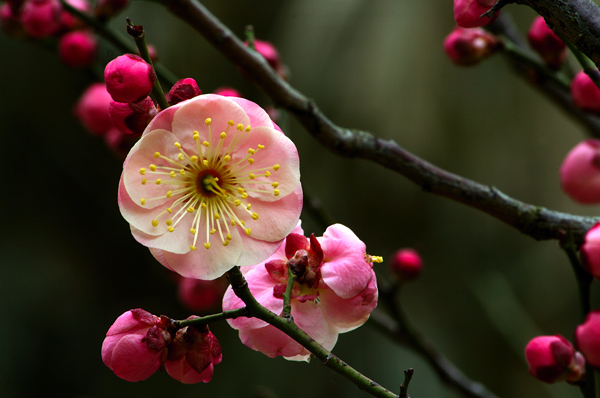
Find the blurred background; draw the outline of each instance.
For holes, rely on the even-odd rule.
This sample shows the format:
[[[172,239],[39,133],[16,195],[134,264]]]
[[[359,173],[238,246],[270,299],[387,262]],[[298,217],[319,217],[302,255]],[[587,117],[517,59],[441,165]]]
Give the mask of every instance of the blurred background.
[[[209,384],[182,385],[161,371],[144,382],[130,383],[117,378],[101,361],[100,348],[107,329],[122,312],[135,307],[181,319],[191,314],[177,299],[177,284],[165,268],[131,237],[128,224],[120,217],[116,197],[122,163],[99,138],[89,135],[76,119],[71,109],[95,75],[62,66],[52,46],[0,35],[0,82],[2,89],[0,104],[1,167],[6,178],[0,197],[2,227],[0,241],[0,397],[119,397],[168,395],[174,397],[364,397],[368,395],[315,360],[308,364],[268,358],[241,345],[236,332],[223,322],[210,325],[223,347],[223,359]],[[560,190],[557,171],[565,154],[586,135],[582,128],[513,73],[499,54],[474,68],[457,68],[444,55],[441,42],[454,26],[451,1],[337,0],[210,1],[203,3],[239,36],[247,24],[254,25],[257,38],[273,42],[289,68],[291,84],[316,102],[328,117],[341,126],[366,130],[397,143],[438,166],[496,188],[520,200],[556,210],[588,215],[597,214],[597,208],[575,205]],[[579,390],[565,384],[547,386],[528,375],[522,349],[537,334],[562,334],[570,340],[579,319],[576,284],[566,257],[555,242],[537,242],[481,212],[426,193],[402,177],[367,161],[340,158],[326,150],[285,113],[280,125],[298,146],[304,190],[319,200],[332,219],[351,228],[364,241],[370,254],[383,256],[386,262],[376,266],[379,279],[388,279],[387,260],[400,247],[415,247],[426,264],[421,278],[402,289],[401,301],[410,319],[432,343],[470,378],[480,382],[499,397],[578,397]],[[156,3],[135,1],[110,24],[124,33],[126,15],[146,29],[148,42],[157,48],[161,62],[179,78],[193,77],[205,93],[224,85],[237,88],[247,98],[268,107],[268,99],[198,35]],[[357,330],[340,336],[334,353],[387,388],[398,392],[406,368],[416,369],[409,391],[413,397],[461,397],[439,380],[426,362],[407,347],[397,345],[368,323]],[[512,5],[508,9],[524,33],[536,14],[529,8]],[[321,225],[307,213],[303,214],[304,232],[322,235]],[[119,53],[104,43],[96,72]]]

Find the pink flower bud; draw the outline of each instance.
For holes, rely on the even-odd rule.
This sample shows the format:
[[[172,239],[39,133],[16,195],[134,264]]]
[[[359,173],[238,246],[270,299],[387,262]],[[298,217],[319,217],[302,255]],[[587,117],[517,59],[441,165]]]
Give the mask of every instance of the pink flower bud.
[[[86,128],[93,134],[100,136],[104,134],[113,127],[109,112],[109,106],[111,99],[111,95],[107,92],[105,84],[101,83],[95,83],[90,86],[83,94],[76,105],[74,110],[75,114]]]
[[[162,366],[167,356],[167,347],[171,339],[159,317],[153,315],[142,309],[133,309],[122,314],[109,329],[102,346],[102,358],[104,363],[119,377],[125,380],[134,382],[146,379]]]
[[[272,68],[282,77],[286,80],[287,74],[285,65],[280,61],[280,57],[278,52],[274,45],[269,42],[255,39],[254,44],[255,49],[258,53],[262,55]],[[246,46],[249,44],[245,41]]]
[[[584,360],[580,353],[576,352],[570,342],[560,335],[554,336],[539,336],[532,339],[527,345],[525,349],[525,354],[529,367],[529,371],[533,376],[542,381],[548,383],[553,383],[559,381],[577,382],[584,376]]]
[[[21,7],[21,20],[26,33],[35,38],[41,38],[53,35],[59,31],[62,26],[62,9],[59,0],[29,0]]]
[[[214,91],[214,94],[217,94],[222,96],[237,97],[241,97],[241,93],[235,89],[230,87],[220,87]]]
[[[596,224],[589,230],[587,232],[585,236],[584,242],[580,250],[582,265],[591,275],[600,280],[600,224]]]
[[[73,30],[83,28],[87,25],[83,22],[67,11],[63,10],[61,15],[62,23],[63,27],[68,30]],[[66,0],[66,2],[74,8],[84,13],[88,13],[91,8],[90,3],[86,0]]]
[[[169,92],[166,97],[167,100],[170,105],[174,105],[178,103],[192,98],[202,94],[202,92],[199,88],[195,80],[191,78],[182,79],[175,83]]]
[[[453,63],[463,66],[467,66],[474,65],[493,54],[499,47],[499,42],[493,35],[480,28],[465,29],[457,26],[444,40],[444,49],[447,55]]]
[[[492,22],[495,18],[483,17],[479,17],[489,10],[496,2],[496,0],[454,0],[454,15],[457,25],[464,28],[469,28],[480,27]]]
[[[129,0],[97,0],[94,10],[94,15],[101,19],[110,18],[125,8],[129,4]]]
[[[76,68],[83,68],[91,65],[95,61],[97,53],[97,42],[94,35],[85,31],[76,31],[67,33],[60,38],[58,49],[61,60],[68,66]]]
[[[591,112],[600,112],[600,90],[591,79],[584,71],[580,71],[572,80],[570,90],[573,101],[577,106],[583,110]]]
[[[114,59],[107,64],[104,73],[104,77],[107,89],[114,101],[126,103],[139,101],[148,96],[152,90],[156,77],[153,68],[140,57],[133,54],[125,54]]]
[[[154,103],[150,97],[146,97],[145,99],[137,102],[124,103],[111,101],[109,107],[109,113],[113,125],[126,135],[138,135],[142,133],[146,127],[158,112]]]
[[[399,276],[404,281],[409,281],[415,279],[420,275],[423,266],[421,257],[419,255],[414,249],[406,248],[397,251],[391,259],[389,264],[391,272]]]
[[[584,323],[576,328],[575,335],[575,340],[578,348],[582,353],[587,363],[596,368],[600,368],[600,310],[595,310],[588,314]]]
[[[178,330],[172,342],[169,347],[169,353],[165,364],[165,368],[168,374],[175,379],[185,384],[191,384],[201,382],[208,382],[212,377],[215,365],[220,363],[222,359],[222,353],[221,348],[216,338],[210,331],[207,326],[189,326]],[[187,319],[197,318],[196,316],[192,316]]]
[[[583,204],[591,204],[600,203],[600,141],[595,139],[587,139],[575,146],[566,156],[560,168],[560,180],[563,191],[569,195],[574,200]]]
[[[534,20],[528,32],[528,40],[531,46],[544,60],[552,68],[557,69],[561,66],[566,56],[566,45],[548,26],[542,16],[538,16]]]
[[[203,313],[220,306],[221,301],[228,285],[221,279],[211,280],[211,281],[182,277],[179,279],[178,294],[179,299],[188,309],[197,313]]]

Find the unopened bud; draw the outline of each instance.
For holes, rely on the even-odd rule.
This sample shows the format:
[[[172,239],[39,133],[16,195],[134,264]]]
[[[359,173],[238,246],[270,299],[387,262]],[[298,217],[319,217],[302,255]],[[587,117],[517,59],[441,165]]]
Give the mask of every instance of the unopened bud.
[[[139,101],[148,96],[153,88],[156,78],[153,68],[139,56],[132,54],[125,54],[114,59],[105,66],[104,77],[108,91],[111,95],[114,101],[126,103]]]
[[[90,66],[95,61],[97,53],[97,42],[94,35],[85,31],[74,31],[63,35],[60,39],[58,47],[59,55],[62,61],[68,66],[76,68],[82,68]]]
[[[596,224],[586,233],[583,244],[580,249],[582,264],[585,270],[597,279],[600,279],[600,224]],[[597,357],[600,359],[600,352]],[[598,362],[600,365],[600,360]]]
[[[103,135],[113,127],[109,112],[109,105],[111,101],[111,95],[107,92],[105,84],[101,83],[94,83],[87,89],[80,98],[74,109],[75,114],[86,128],[94,135]]]
[[[167,95],[166,98],[170,106],[178,103],[195,97],[202,94],[202,92],[193,78],[186,78],[182,79],[175,83]]]
[[[111,101],[109,107],[109,112],[113,125],[125,134],[132,135],[140,135],[157,113],[156,106],[150,97],[146,97],[145,99],[137,102],[123,103]]]
[[[580,353],[576,352],[570,342],[560,335],[553,336],[540,336],[536,337],[529,342],[525,349],[525,354],[529,369],[530,374],[542,381],[548,383],[552,383],[565,380],[572,383],[580,381],[584,374],[585,363],[583,358]]]
[[[584,71],[580,71],[573,79],[571,83],[570,90],[573,102],[582,110],[590,112],[600,113],[600,90],[588,75]]]
[[[578,348],[582,353],[588,363],[595,368],[600,369],[600,310],[595,310],[588,314],[584,323],[576,328],[575,335],[575,340]]]
[[[574,200],[583,204],[591,204],[600,203],[600,141],[595,139],[587,139],[576,145],[566,156],[560,168],[560,181],[563,191],[569,195]]]
[[[527,38],[531,46],[551,68],[556,69],[560,68],[566,57],[566,45],[548,26],[542,16],[538,16],[534,20],[528,32]]]
[[[458,65],[465,66],[475,65],[484,59],[492,55],[500,46],[499,41],[491,34],[480,28],[465,29],[457,26],[444,40],[444,48],[445,52],[452,62]]]
[[[405,248],[397,251],[391,258],[389,265],[390,271],[394,274],[400,277],[401,281],[409,281],[417,278],[421,274],[423,266],[422,259],[415,249]]]
[[[26,33],[35,38],[42,38],[51,36],[58,32],[62,26],[62,8],[59,0],[28,0],[21,8],[21,20]]]
[[[486,16],[480,18],[480,16],[488,11],[496,2],[496,0],[454,0],[454,15],[457,25],[464,28],[471,28],[483,26],[493,21],[496,17],[490,18]]]

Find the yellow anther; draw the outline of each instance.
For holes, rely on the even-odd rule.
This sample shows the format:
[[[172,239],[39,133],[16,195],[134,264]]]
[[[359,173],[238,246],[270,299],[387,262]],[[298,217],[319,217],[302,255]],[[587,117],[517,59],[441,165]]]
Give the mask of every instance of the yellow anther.
[[[190,158],[192,162],[194,162],[198,161],[198,156],[195,155]]]
[[[180,171],[179,171],[181,175],[185,175],[186,173],[184,169],[180,169]]]
[[[156,180],[155,183],[156,185],[160,185],[162,181],[160,178]]]
[[[178,155],[178,160],[181,160],[179,161],[183,160],[183,155],[184,154],[180,153]]]
[[[246,132],[250,132],[251,131],[251,127],[252,126],[248,125],[246,127]]]
[[[232,236],[229,234],[227,234],[226,237],[226,239],[230,241],[231,239],[232,241]]]
[[[146,202],[145,198],[143,198],[140,200],[141,204],[141,205],[145,205],[146,203]]]
[[[382,263],[383,261],[383,257],[381,256],[369,256],[371,257],[371,261],[377,263]]]
[[[206,202],[205,204],[204,201],[201,205],[202,208],[206,210],[207,208]]]
[[[174,231],[174,227],[170,226],[166,229],[170,232],[173,232]]]
[[[273,170],[278,171],[280,169],[280,165],[278,164],[277,164],[273,166]]]
[[[226,138],[226,134],[225,132],[221,132],[220,137],[221,139],[225,139]]]
[[[151,171],[154,171],[152,172],[156,171],[157,167],[157,166],[153,164],[152,163],[149,167]]]
[[[266,147],[264,145],[260,144],[258,144],[258,149],[263,149]]]
[[[226,163],[230,161],[231,157],[228,155],[227,155],[223,157],[223,161]]]
[[[179,149],[181,149],[181,144],[179,142],[175,142],[174,145],[176,147]]]
[[[275,189],[273,192],[274,196],[279,196],[280,192],[278,189]]]
[[[242,194],[244,193],[244,189],[242,187],[238,187],[237,189],[238,193]]]
[[[187,212],[192,213],[194,212],[194,208],[190,206],[189,208],[188,206]]]
[[[272,174],[268,171],[265,172],[265,177],[268,177]]]
[[[237,125],[236,128],[237,130],[242,131],[243,131],[244,128],[243,123],[242,125],[241,123]]]
[[[245,192],[239,196],[243,199],[249,198],[248,197],[248,193]]]
[[[202,162],[202,164],[206,167],[208,167],[208,160],[206,159],[205,158]]]
[[[243,230],[245,231],[244,232],[248,235],[252,234],[251,233],[251,228],[247,228]]]
[[[251,179],[255,179],[257,177],[252,173],[251,173],[247,176]]]
[[[204,147],[209,147],[210,143],[209,145],[209,142],[205,141],[203,141],[202,145],[206,146]]]
[[[199,135],[198,132],[194,132],[193,134],[193,138],[195,141],[199,139]]]
[[[175,178],[176,174],[175,171],[171,171],[169,174],[171,178]]]
[[[190,228],[190,232],[193,234],[194,234],[198,231],[194,228]]]
[[[230,221],[232,226],[235,226],[236,224],[235,220],[231,219]]]
[[[204,246],[206,249],[210,249],[211,245],[210,242],[206,242],[205,244],[204,242]]]
[[[222,242],[223,246],[227,246],[229,243],[229,241],[227,240],[225,240]]]
[[[249,210],[251,209],[251,204],[250,203],[248,204],[247,205],[246,207],[248,211]]]
[[[166,224],[167,226],[171,226],[172,225],[172,221],[174,220],[170,219],[168,220],[166,220]]]
[[[219,218],[220,220],[220,215],[217,213],[214,214],[214,219],[218,220]]]
[[[168,192],[167,190],[166,196],[167,198],[171,198],[172,196],[172,192],[170,189]]]
[[[247,160],[249,164],[253,164],[254,163],[254,159],[252,158],[250,158]]]
[[[277,182],[275,182],[270,185],[274,188],[277,188],[279,185],[279,183]]]
[[[146,169],[144,168],[140,168],[139,172],[141,175],[145,175],[146,171]]]
[[[157,227],[159,223],[157,219],[153,219],[155,220],[152,220],[152,225],[153,227]]]
[[[210,230],[210,234],[213,235],[214,235],[216,231],[217,230],[213,228],[213,229]]]
[[[241,225],[244,226],[245,226],[245,222],[242,220],[240,220]]]
[[[235,202],[233,202],[235,206],[239,206],[241,203],[241,201],[237,199],[235,200],[233,201]]]
[[[235,124],[233,120],[229,120],[228,123],[229,126],[234,126]]]
[[[196,251],[197,249],[197,247],[192,245],[191,244],[190,248],[192,251]]]
[[[211,118],[206,118],[205,121],[205,123],[208,127],[211,123]]]
[[[249,148],[248,151],[249,154],[254,155],[256,151],[252,148]]]
[[[257,220],[259,217],[257,213],[255,212],[254,211],[251,215],[251,217],[253,220]]]
[[[143,184],[141,185],[145,185],[147,181],[146,178],[143,178],[141,183]]]
[[[170,208],[165,209],[171,214],[172,213],[172,209]]]
[[[161,152],[156,152],[152,155],[156,158],[159,158],[161,156],[160,153]]]

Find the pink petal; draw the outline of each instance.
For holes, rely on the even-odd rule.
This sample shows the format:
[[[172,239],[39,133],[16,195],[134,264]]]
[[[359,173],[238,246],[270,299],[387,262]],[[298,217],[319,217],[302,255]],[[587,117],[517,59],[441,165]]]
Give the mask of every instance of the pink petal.
[[[322,238],[318,238],[324,254],[323,263],[321,269],[322,280],[339,296],[343,298],[350,298],[355,296],[365,289],[372,277],[371,265],[365,260],[366,250],[365,244],[348,228],[340,224],[335,224],[327,228]]]
[[[144,380],[151,376],[161,365],[161,360],[162,352],[150,350],[142,341],[143,335],[127,335],[120,340],[115,346],[113,350],[111,363],[113,372],[119,377],[125,380],[133,382]]]
[[[244,98],[238,97],[228,97],[233,101],[240,105],[249,117],[252,128],[261,126],[274,127],[280,131],[264,109],[255,103]]]
[[[239,331],[241,341],[250,341],[253,348],[270,357],[275,357],[280,355],[286,357],[294,357],[300,355],[306,355],[307,358],[310,353],[305,348],[281,331],[270,325],[257,329],[243,329]]]

